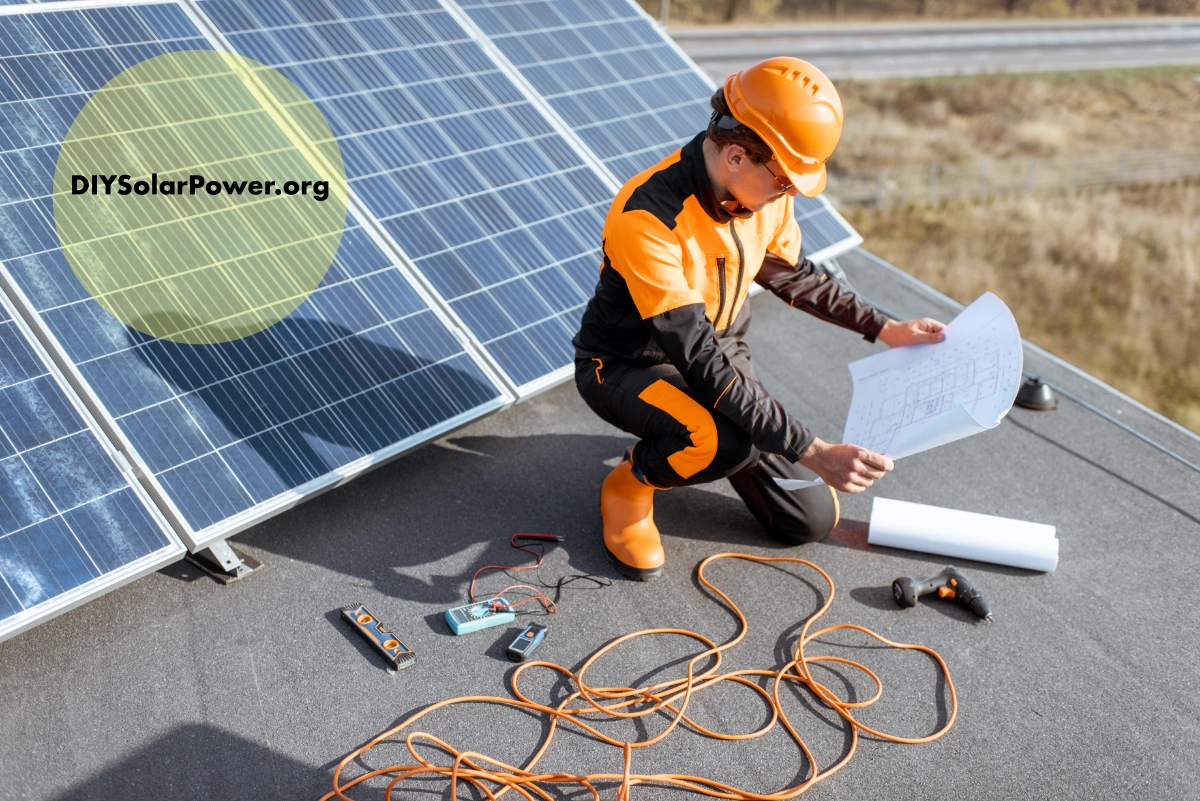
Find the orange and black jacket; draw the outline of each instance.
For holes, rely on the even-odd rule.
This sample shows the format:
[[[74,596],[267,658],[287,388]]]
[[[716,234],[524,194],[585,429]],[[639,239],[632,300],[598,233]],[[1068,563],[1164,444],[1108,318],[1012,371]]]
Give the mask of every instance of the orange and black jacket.
[[[670,363],[678,369],[698,402],[730,418],[749,434],[759,451],[780,454],[795,462],[815,438],[756,382],[745,379],[730,363],[722,348],[742,335],[749,323],[750,306],[747,302],[750,281],[755,281],[798,309],[857,332],[872,342],[887,320],[884,314],[858,300],[852,292],[802,256],[801,234],[794,217],[792,197],[784,196],[755,214],[743,208],[733,211],[717,202],[703,161],[703,132],[685,146],[626,183],[610,207],[603,230],[603,259],[599,281],[573,341],[577,358],[610,364],[623,359],[642,364]]]

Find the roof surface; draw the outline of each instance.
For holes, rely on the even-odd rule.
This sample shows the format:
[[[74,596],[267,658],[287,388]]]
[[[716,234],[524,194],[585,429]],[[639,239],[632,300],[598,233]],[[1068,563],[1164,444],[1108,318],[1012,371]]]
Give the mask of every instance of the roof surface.
[[[573,667],[613,636],[645,627],[682,626],[722,642],[736,631],[735,621],[693,579],[697,562],[718,550],[800,556],[824,567],[838,586],[826,623],[857,623],[895,640],[931,645],[947,660],[961,705],[953,730],[932,745],[901,745],[864,738],[847,768],[809,792],[809,798],[910,798],[924,790],[946,797],[1186,797],[1200,778],[1200,616],[1195,613],[1200,574],[1200,477],[1067,400],[1052,414],[1015,409],[996,430],[906,459],[870,492],[843,500],[844,523],[824,542],[790,549],[768,541],[726,483],[659,493],[656,514],[669,558],[665,578],[647,585],[622,580],[604,560],[597,509],[599,482],[631,439],[593,416],[568,384],[482,421],[237,536],[237,545],[267,565],[257,576],[223,587],[182,562],[0,644],[0,781],[7,797],[38,799],[315,799],[330,788],[330,770],[346,752],[428,703],[463,694],[504,695],[513,666],[502,656],[516,625],[453,638],[441,616],[445,608],[463,603],[470,575],[482,564],[519,561],[507,538],[516,531],[552,531],[568,538],[547,557],[544,578],[578,571],[613,577],[611,588],[567,590],[537,657]],[[866,545],[866,522],[874,495],[1055,524],[1062,545],[1059,569],[1050,575],[957,560],[993,606],[995,621],[980,625],[955,605],[931,601],[901,612],[889,596],[893,577],[934,575],[947,559]],[[845,364],[881,348],[759,296],[751,341],[760,377],[785,406],[829,440],[839,436],[852,389]],[[816,574],[742,563],[720,563],[709,574],[748,613],[751,633],[729,656],[726,667],[776,667],[790,650],[801,620],[817,607],[821,583]],[[635,752],[634,770],[702,774],[768,793],[793,783],[804,767],[781,731],[745,743],[718,743],[680,729],[660,745]],[[861,718],[907,737],[930,733],[946,718],[946,690],[928,657],[863,648],[865,637],[842,634],[822,649],[866,660],[884,679],[884,697]],[[541,722],[516,711],[478,705],[449,711],[420,728],[502,759],[521,761],[537,746]],[[1200,442],[1060,362],[1027,349],[1026,368],[1091,401],[1196,463]],[[855,288],[897,313],[951,318],[955,310],[919,285],[863,254],[840,260]],[[695,645],[680,636],[642,640],[599,665],[592,681],[631,684],[678,674]],[[393,674],[337,616],[342,605],[364,602],[418,654],[416,667]],[[749,691],[724,684],[693,699],[694,718],[722,731],[750,731],[765,722],[764,707]],[[823,766],[842,755],[849,742],[842,724],[799,692],[784,702]],[[621,753],[563,730],[542,764],[547,769],[620,771]],[[859,675],[828,685],[862,697],[874,690]],[[552,678],[533,674],[525,687],[534,697],[553,697]],[[370,759],[377,767],[404,760],[398,748]],[[669,791],[640,787],[634,798],[666,797]],[[492,573],[480,587],[495,590],[508,582]]]

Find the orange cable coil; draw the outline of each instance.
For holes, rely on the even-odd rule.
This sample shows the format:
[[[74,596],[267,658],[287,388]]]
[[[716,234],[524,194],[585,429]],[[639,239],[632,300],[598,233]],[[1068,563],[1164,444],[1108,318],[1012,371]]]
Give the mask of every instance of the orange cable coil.
[[[673,628],[648,629],[619,636],[593,653],[576,673],[552,662],[528,662],[518,666],[511,677],[513,698],[465,696],[440,701],[424,708],[347,755],[333,773],[333,790],[321,798],[353,801],[346,791],[372,778],[395,774],[386,788],[385,800],[392,801],[394,788],[407,779],[421,775],[438,775],[450,778],[450,798],[457,798],[458,781],[467,782],[493,801],[512,790],[528,801],[555,801],[541,784],[577,784],[589,790],[596,801],[600,798],[593,781],[619,781],[617,801],[629,801],[630,787],[644,783],[672,786],[706,796],[739,801],[781,801],[794,798],[844,767],[856,751],[859,730],[887,741],[915,744],[937,740],[951,728],[957,715],[957,698],[947,665],[937,652],[925,646],[893,642],[866,628],[848,623],[829,626],[809,634],[809,628],[829,608],[835,593],[833,581],[825,571],[810,561],[793,557],[764,557],[738,553],[718,553],[704,559],[697,568],[697,579],[724,602],[740,622],[736,637],[719,646],[696,632]],[[830,586],[827,600],[802,626],[792,661],[775,671],[754,669],[717,673],[723,652],[740,643],[748,629],[748,621],[734,602],[703,576],[708,564],[728,558],[767,563],[786,562],[802,564],[818,572]],[[902,737],[875,730],[856,720],[851,710],[868,706],[880,698],[883,684],[872,670],[855,661],[830,655],[806,657],[805,644],[822,635],[844,629],[859,631],[893,648],[922,651],[936,660],[946,680],[951,702],[950,716],[940,730],[923,737]],[[631,771],[632,750],[651,746],[667,737],[681,721],[703,735],[722,740],[749,740],[765,735],[781,722],[813,768],[809,777],[795,786],[773,793],[755,793],[702,777],[678,774],[638,774]],[[452,705],[478,702],[499,704],[550,715],[550,722],[540,747],[523,767],[515,767],[475,752],[460,752],[435,736],[411,731],[404,740],[416,764],[396,765],[367,772],[342,783],[341,773],[349,764],[434,711]],[[582,680],[589,667],[611,649],[634,638],[659,634],[683,635],[704,643],[708,648],[688,661],[687,676],[641,688],[592,688]],[[846,755],[824,771],[818,769],[814,757],[783,711],[778,691],[783,680],[803,683],[819,700],[851,724],[851,742]],[[757,691],[772,708],[771,719],[757,731],[745,734],[725,734],[708,730],[684,714],[694,694],[724,681],[733,681]],[[549,748],[559,721],[573,724],[605,743],[623,749],[623,772],[598,774],[537,773],[532,769]],[[872,698],[857,702],[844,702],[812,676],[808,664],[820,661],[836,662],[862,670],[878,687]],[[646,740],[630,742],[610,738],[580,718],[584,714],[601,713],[613,718],[641,718],[667,709],[675,716],[662,732]],[[517,686],[522,672],[539,667],[555,670],[569,678],[578,689],[552,708],[529,700]],[[455,756],[451,765],[435,765],[418,754],[415,743],[420,739]],[[770,693],[745,676],[767,676],[775,678]],[[716,657],[713,666],[695,675],[695,665],[709,657]],[[582,698],[586,705],[568,708],[568,704]],[[643,703],[650,706],[633,711],[623,711]]]

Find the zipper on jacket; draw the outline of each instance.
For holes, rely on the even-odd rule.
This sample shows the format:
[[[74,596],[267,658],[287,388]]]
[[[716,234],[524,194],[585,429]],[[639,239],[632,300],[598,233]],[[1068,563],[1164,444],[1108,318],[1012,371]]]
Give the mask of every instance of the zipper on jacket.
[[[718,327],[724,310],[726,299],[726,281],[725,276],[726,260],[723,256],[716,259],[719,285],[719,303],[717,312],[713,321],[714,330]]]
[[[734,225],[734,220],[730,220],[729,229],[736,245],[738,253],[738,270],[734,293],[731,304],[730,314],[730,318],[724,330],[728,331],[734,321],[734,312],[740,293],[740,289],[743,277],[744,269],[744,253],[743,246],[736,232]],[[722,299],[724,296],[724,282],[722,277]]]

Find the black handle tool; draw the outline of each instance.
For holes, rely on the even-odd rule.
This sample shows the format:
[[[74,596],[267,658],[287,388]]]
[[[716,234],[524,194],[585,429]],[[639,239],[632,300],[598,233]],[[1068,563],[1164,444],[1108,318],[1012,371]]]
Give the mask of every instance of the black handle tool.
[[[942,572],[922,582],[910,577],[897,578],[892,585],[894,595],[898,604],[902,607],[915,607],[919,596],[937,592],[939,597],[953,600],[958,604],[968,609],[980,619],[989,620],[993,617],[989,606],[963,573],[952,566],[947,566]]]

